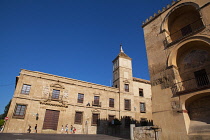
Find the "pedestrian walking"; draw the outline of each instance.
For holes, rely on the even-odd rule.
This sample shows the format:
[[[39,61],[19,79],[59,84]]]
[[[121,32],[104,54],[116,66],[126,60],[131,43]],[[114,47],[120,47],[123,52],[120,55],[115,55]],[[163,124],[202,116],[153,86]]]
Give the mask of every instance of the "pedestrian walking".
[[[34,130],[35,128],[35,133],[37,133],[37,125],[36,123]]]
[[[75,126],[73,129],[73,134],[75,134],[76,130]]]
[[[0,128],[0,132],[3,132],[4,127],[3,124]]]
[[[29,134],[31,131],[31,126],[29,124],[29,127],[27,131],[28,131]]]
[[[66,124],[66,126],[65,130],[68,135],[68,124]]]
[[[64,128],[62,124],[61,130],[61,134],[63,134],[64,130]]]
[[[70,131],[71,135],[73,132],[73,126],[71,124]]]

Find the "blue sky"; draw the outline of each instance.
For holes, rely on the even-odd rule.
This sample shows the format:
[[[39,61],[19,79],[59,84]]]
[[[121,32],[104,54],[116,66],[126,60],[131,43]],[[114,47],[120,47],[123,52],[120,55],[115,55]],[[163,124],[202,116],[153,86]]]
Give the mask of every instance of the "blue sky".
[[[143,29],[141,28],[142,22],[167,5],[171,3],[171,0],[0,0],[0,68],[0,92],[1,96],[0,109],[0,114],[4,112],[4,108],[13,96],[15,88],[15,77],[19,75],[20,69],[25,69],[47,73],[76,79],[99,84],[109,86],[112,78],[112,60],[118,55],[121,42],[125,53],[132,58],[133,68],[133,76],[136,77],[149,80],[149,76],[146,52],[143,33]]]

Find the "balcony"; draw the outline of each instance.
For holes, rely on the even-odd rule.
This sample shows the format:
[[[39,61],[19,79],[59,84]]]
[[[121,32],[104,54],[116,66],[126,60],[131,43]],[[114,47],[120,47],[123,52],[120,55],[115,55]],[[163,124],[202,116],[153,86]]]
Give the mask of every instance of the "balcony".
[[[78,98],[77,103],[83,103],[83,99],[79,99]]]
[[[164,41],[164,46],[167,47],[168,47],[178,42],[184,38],[188,36],[198,32],[199,31],[201,31],[204,27],[205,29],[205,27],[202,20],[201,19],[201,18],[197,20],[192,23],[191,23],[177,31],[166,37],[166,39]]]
[[[46,99],[46,101],[56,101],[60,103],[61,103],[65,102],[63,100],[63,96],[61,95],[56,95],[52,93],[53,94],[49,94],[49,95]]]
[[[210,74],[206,75],[198,77],[191,79],[176,83],[172,88],[173,95],[174,94],[179,95],[191,92],[193,92],[206,89],[210,88]]]
[[[101,106],[101,102],[97,101],[92,101],[92,106],[102,107]]]

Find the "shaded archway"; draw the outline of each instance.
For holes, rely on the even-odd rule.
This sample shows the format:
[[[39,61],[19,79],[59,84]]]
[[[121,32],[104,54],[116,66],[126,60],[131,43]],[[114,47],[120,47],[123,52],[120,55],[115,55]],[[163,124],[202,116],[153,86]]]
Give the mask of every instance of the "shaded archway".
[[[210,101],[209,103],[210,97],[210,92],[206,93],[203,93],[193,96],[186,100],[185,104],[187,111],[188,109],[188,113],[190,120],[189,134],[190,133],[203,133],[210,132]]]
[[[210,46],[206,42],[200,41],[195,41],[197,40],[193,41],[192,41],[185,44],[180,48],[178,49],[177,56],[176,60],[180,77],[180,78],[182,82],[180,86],[181,86],[182,90],[191,90],[201,88],[203,88],[203,86],[207,86],[210,84],[209,80],[210,68]]]
[[[166,37],[165,44],[166,45],[170,44],[170,43],[179,41],[180,40],[184,37],[187,36],[192,33],[199,31],[199,30],[204,28],[204,26],[203,22],[201,18],[201,15],[198,9],[199,9],[199,6],[197,4],[190,2],[185,2],[187,3],[183,3],[175,7],[167,14],[162,23],[161,27],[160,32],[165,32]]]
[[[196,36],[198,37],[192,37],[189,39],[179,44],[170,54],[168,60],[168,66],[173,66],[175,67],[174,71],[176,71],[176,80],[177,80],[174,86],[174,88],[175,86],[177,91],[176,92],[193,90],[197,90],[203,88],[208,88],[205,86],[210,86],[210,43],[209,45],[210,40],[208,38],[200,36]]]

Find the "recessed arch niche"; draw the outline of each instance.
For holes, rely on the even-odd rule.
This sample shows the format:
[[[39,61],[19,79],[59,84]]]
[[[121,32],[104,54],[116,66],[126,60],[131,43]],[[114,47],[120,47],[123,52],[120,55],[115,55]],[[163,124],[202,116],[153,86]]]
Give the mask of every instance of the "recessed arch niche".
[[[190,120],[189,133],[203,133],[205,129],[205,131],[210,131],[210,101],[209,103],[210,97],[210,93],[209,92],[205,93],[201,93],[193,96],[187,99],[185,103],[185,106],[188,111],[188,113]]]

